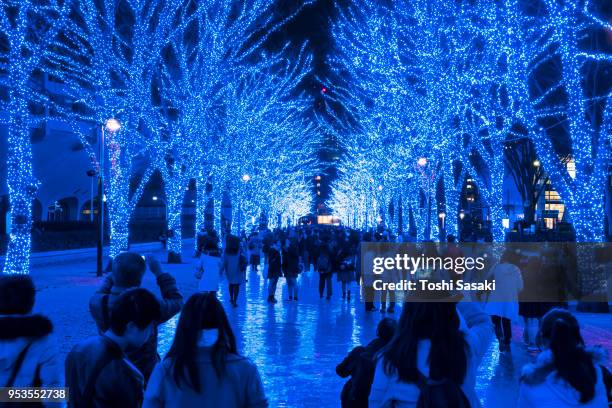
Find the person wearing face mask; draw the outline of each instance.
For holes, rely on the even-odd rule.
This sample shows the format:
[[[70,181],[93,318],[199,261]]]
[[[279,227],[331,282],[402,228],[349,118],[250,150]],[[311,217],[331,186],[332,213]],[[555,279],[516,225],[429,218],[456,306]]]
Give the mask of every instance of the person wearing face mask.
[[[124,291],[114,302],[110,311],[109,328],[101,335],[87,339],[75,346],[68,355],[65,362],[66,376],[66,385],[69,389],[69,407],[81,408],[102,407],[138,407],[142,403],[144,391],[144,376],[128,359],[126,353],[140,348],[151,336],[161,316],[160,305],[155,296],[145,289],[136,288]]]
[[[189,407],[212,408],[267,408],[268,403],[257,367],[248,359],[238,354],[235,337],[223,308],[218,299],[213,294],[197,293],[190,297],[183,308],[172,345],[164,360],[155,367],[145,393],[143,408],[175,408]]]

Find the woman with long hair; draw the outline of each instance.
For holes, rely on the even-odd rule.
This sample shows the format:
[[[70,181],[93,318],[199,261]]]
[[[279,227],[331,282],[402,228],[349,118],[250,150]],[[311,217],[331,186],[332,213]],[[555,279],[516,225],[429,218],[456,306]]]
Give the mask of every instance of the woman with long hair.
[[[171,348],[162,362],[156,366],[149,381],[145,396],[143,407],[209,407],[240,408],[245,407],[256,408],[268,406],[263,387],[257,368],[250,360],[238,354],[235,337],[221,303],[213,294],[197,293],[189,298],[182,311]]]
[[[226,241],[225,250],[221,259],[220,268],[220,273],[221,275],[225,274],[229,285],[230,301],[233,307],[237,307],[237,302],[240,286],[245,280],[245,275],[246,269],[241,265],[240,240],[238,236],[232,235],[228,235]]]
[[[603,379],[604,374],[607,370],[603,365],[605,361],[605,353],[599,350],[587,348],[581,335],[579,325],[575,317],[568,311],[564,309],[552,309],[543,317],[537,337],[538,344],[544,351],[538,356],[537,361],[524,367],[521,380],[518,406],[543,408],[554,407],[608,407],[608,400],[606,386]]]
[[[434,383],[441,384],[446,392],[444,406],[453,407],[465,406],[468,402],[471,407],[480,406],[475,390],[476,372],[478,365],[490,342],[492,330],[489,318],[476,303],[466,302],[408,302],[404,305],[395,336],[381,353],[378,360],[369,401],[370,408],[392,406],[397,408],[416,407],[424,384]],[[460,314],[468,328],[462,328]]]

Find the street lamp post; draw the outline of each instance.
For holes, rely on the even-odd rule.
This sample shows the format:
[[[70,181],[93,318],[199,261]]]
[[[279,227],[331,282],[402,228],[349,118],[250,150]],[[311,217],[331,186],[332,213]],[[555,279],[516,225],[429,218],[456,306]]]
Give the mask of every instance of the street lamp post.
[[[86,173],[89,178],[90,176],[90,182],[91,186],[90,193],[90,222],[94,223],[94,177],[98,175],[97,174],[95,170],[91,169],[86,171]]]
[[[445,236],[445,221],[446,213],[444,212],[440,212],[438,215],[439,219],[440,217],[441,225],[440,238],[441,242],[444,238]]]
[[[238,204],[238,224],[237,233],[239,236],[242,230],[242,217],[243,213],[242,208],[243,204],[242,199]],[[242,175],[241,179],[243,183],[248,184],[251,179],[250,175],[246,173]],[[245,186],[243,198],[244,199],[249,190],[246,189],[250,188]]]
[[[104,234],[104,208],[105,204],[104,187],[105,150],[105,129],[111,132],[115,132],[119,130],[121,126],[117,119],[109,118],[101,127],[99,149],[99,160],[98,183],[98,204],[99,208],[98,215],[98,228],[97,253],[97,261],[96,276],[102,276],[103,268],[103,256]]]
[[[425,157],[419,157],[417,160],[417,168],[421,175],[424,179],[424,188],[426,196],[426,227],[424,236],[425,240],[429,240],[431,236],[431,187],[431,181],[426,168],[428,164],[428,159]]]

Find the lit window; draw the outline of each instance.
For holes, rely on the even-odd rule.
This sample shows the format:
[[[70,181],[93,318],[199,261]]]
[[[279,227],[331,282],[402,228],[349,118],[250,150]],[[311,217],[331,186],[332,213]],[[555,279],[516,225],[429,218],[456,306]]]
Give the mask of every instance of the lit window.
[[[558,192],[554,190],[547,190],[545,193],[545,200],[548,201],[561,201],[561,198]]]
[[[552,213],[556,212],[557,214],[557,221],[561,221],[563,218],[565,206],[561,203],[555,203],[549,204],[548,202],[545,206],[545,212],[549,214]],[[553,219],[551,218],[547,218],[547,220],[549,219]]]

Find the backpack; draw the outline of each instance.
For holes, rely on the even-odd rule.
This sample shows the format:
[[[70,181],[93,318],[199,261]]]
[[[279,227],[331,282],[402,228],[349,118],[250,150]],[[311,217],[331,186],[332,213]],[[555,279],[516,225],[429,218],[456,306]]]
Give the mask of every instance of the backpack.
[[[420,393],[416,406],[418,408],[470,408],[470,403],[465,394],[459,385],[448,379],[438,380],[433,380],[425,376],[418,370],[418,379],[417,383]]]
[[[317,270],[320,272],[327,272],[329,268],[329,259],[327,255],[326,254],[322,254],[318,256],[317,265]]]

